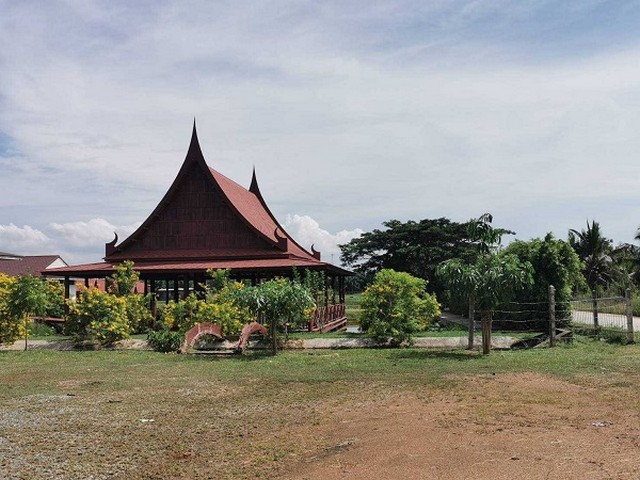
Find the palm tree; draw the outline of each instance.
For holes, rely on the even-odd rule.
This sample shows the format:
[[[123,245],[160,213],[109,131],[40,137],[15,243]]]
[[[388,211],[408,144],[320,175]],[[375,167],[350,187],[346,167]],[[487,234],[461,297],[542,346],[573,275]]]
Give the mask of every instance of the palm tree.
[[[598,285],[607,286],[615,279],[618,273],[611,255],[613,251],[611,240],[604,237],[601,232],[599,224],[593,220],[590,225],[587,220],[587,229],[579,231],[573,229],[569,230],[569,242],[584,263],[583,272],[588,285],[593,292]]]
[[[599,224],[594,220],[589,224],[588,220],[586,230],[577,231],[573,229],[569,230],[568,239],[570,244],[574,249],[583,263],[583,274],[588,285],[592,293],[594,327],[598,328],[597,300],[596,291],[598,286],[608,286],[618,275],[618,270],[612,257],[612,241],[604,237],[601,232]]]
[[[474,264],[469,264],[459,259],[451,259],[440,264],[437,270],[439,276],[448,287],[468,297],[470,314],[468,332],[469,349],[473,349],[474,325],[473,313],[477,305],[481,313],[482,321],[482,334],[483,354],[488,354],[490,350],[492,321],[494,312],[504,297],[533,283],[533,268],[529,262],[522,263],[515,255],[502,255],[498,253],[489,253],[479,257]]]

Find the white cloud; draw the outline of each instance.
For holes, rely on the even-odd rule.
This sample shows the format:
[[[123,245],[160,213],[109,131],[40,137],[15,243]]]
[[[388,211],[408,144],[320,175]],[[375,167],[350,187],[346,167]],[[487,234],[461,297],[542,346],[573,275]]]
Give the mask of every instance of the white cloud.
[[[309,251],[312,244],[316,251],[320,251],[322,256],[322,260],[336,264],[340,264],[340,252],[339,245],[347,243],[354,238],[358,237],[363,233],[362,229],[357,228],[353,230],[343,230],[333,234],[321,228],[318,222],[308,215],[301,215],[295,214],[287,216],[283,226],[290,235],[300,244]]]
[[[638,32],[619,23],[637,20],[636,9],[598,9],[596,0],[565,8],[563,2],[452,1],[313,2],[225,3],[200,1],[167,2],[146,6],[133,2],[6,3],[0,17],[0,44],[12,45],[0,51],[0,129],[11,141],[12,158],[1,158],[0,217],[4,223],[27,224],[55,235],[77,251],[90,244],[99,255],[115,229],[124,239],[128,224],[145,219],[172,182],[187,149],[192,116],[197,115],[201,145],[210,165],[247,186],[252,164],[257,166],[262,191],[276,214],[307,211],[328,230],[308,225],[300,231],[324,231],[327,235],[301,240],[306,245],[315,241],[327,260],[339,252],[320,243],[332,231],[359,226],[371,230],[392,217],[403,220],[445,216],[461,221],[490,210],[498,222],[526,237],[552,230],[561,235],[595,217],[616,240],[631,240],[640,216],[640,194],[635,184],[638,177],[640,77]],[[64,223],[67,218],[96,218],[92,221]],[[110,218],[123,228],[98,218]]]
[[[105,243],[110,242],[114,237],[114,233],[118,234],[120,242],[132,233],[141,223],[117,226],[112,224],[106,220],[101,218],[95,218],[86,222],[82,221],[70,222],[61,224],[55,223],[50,223],[49,228],[58,234],[59,241],[72,246],[81,247],[103,247]]]
[[[0,225],[0,250],[10,253],[21,255],[32,254],[54,253],[43,251],[51,246],[51,239],[41,231],[30,226],[26,225],[19,227],[11,223],[8,225]]]

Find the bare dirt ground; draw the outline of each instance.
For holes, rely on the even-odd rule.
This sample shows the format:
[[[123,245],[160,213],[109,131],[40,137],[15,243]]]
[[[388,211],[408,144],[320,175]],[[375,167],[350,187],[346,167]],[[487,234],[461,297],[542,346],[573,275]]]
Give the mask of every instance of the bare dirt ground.
[[[229,359],[163,355],[141,351],[111,352],[5,352],[0,355],[0,480],[119,480],[272,479],[301,480],[372,479],[640,479],[640,351],[637,346],[613,347],[598,343],[586,343],[576,347],[500,353],[486,357],[466,352],[437,353],[420,350],[387,350],[283,353],[276,357],[258,355]],[[513,372],[524,364],[534,370]]]
[[[312,480],[353,479],[582,479],[640,479],[640,401],[623,388],[617,388],[615,382],[606,390],[576,385],[539,374],[523,373],[469,378],[468,386],[448,392],[420,398],[420,394],[397,395],[380,403],[327,412],[335,420],[324,431],[326,447],[290,472],[283,478]]]

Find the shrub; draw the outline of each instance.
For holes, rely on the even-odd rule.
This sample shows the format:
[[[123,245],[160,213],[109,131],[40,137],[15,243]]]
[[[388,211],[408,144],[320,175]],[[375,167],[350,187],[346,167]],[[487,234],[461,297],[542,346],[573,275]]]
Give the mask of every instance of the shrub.
[[[56,335],[57,333],[55,329],[45,324],[38,321],[34,321],[29,324],[29,335],[33,336],[44,337]]]
[[[139,280],[140,276],[138,272],[134,270],[134,263],[128,260],[114,266],[114,272],[111,276],[107,278],[108,292],[114,295],[125,299],[127,316],[132,332],[138,333],[146,331],[154,321],[148,306],[150,302],[150,295],[144,296],[135,292],[135,288]]]
[[[64,305],[65,301],[64,296],[64,287],[60,282],[52,280],[45,280],[44,285],[47,300],[46,317],[62,318],[64,315]]]
[[[425,329],[431,321],[440,316],[440,307],[434,295],[426,293],[426,281],[403,272],[399,272],[389,269],[383,269],[375,275],[374,282],[363,292],[362,299],[361,329],[370,336],[379,340],[391,339],[394,344],[399,344],[405,341],[411,342],[413,334]]]
[[[140,277],[138,272],[133,269],[134,265],[134,262],[127,260],[114,266],[114,273],[107,278],[108,292],[121,297],[133,294]]]
[[[148,305],[149,301],[148,296],[144,296],[137,294],[132,294],[124,297],[126,312],[129,324],[133,333],[142,333],[147,331],[151,326],[154,320]]]
[[[147,335],[148,345],[154,350],[160,352],[177,352],[179,351],[183,336],[180,332],[173,332],[163,327],[161,330],[156,331],[150,330]]]
[[[108,345],[130,336],[132,330],[127,313],[127,303],[125,298],[116,296],[103,292],[96,288],[91,288],[81,293],[75,302],[71,303],[67,325],[68,331],[73,337],[76,342],[87,340],[94,340],[104,345]]]
[[[248,310],[237,306],[231,297],[226,293],[217,292],[207,301],[199,299],[193,294],[189,295],[186,299],[176,302],[170,301],[163,310],[164,328],[183,334],[199,323],[208,322],[220,325],[223,336],[239,334],[244,324],[251,320]]]
[[[518,291],[514,292],[511,299],[514,303],[501,306],[499,310],[512,311],[511,315],[516,318],[519,322],[505,324],[511,329],[517,328],[539,330],[544,331],[548,326],[548,319],[547,306],[549,285],[553,285],[555,289],[556,315],[556,327],[565,327],[571,324],[571,306],[572,294],[574,290],[579,289],[585,285],[584,279],[581,272],[581,263],[578,256],[570,244],[562,240],[556,239],[549,233],[542,239],[537,238],[527,241],[513,241],[504,251],[505,255],[509,254],[514,255],[522,262],[529,262],[533,268],[533,274],[535,281]],[[500,325],[500,315],[496,315],[497,325]]]
[[[236,301],[255,318],[264,318],[269,326],[269,335],[271,342],[272,351],[275,355],[277,348],[277,336],[280,329],[286,324],[305,325],[315,308],[315,304],[311,293],[307,287],[295,279],[291,281],[283,278],[276,278],[254,287],[246,287],[238,290],[235,294]]]
[[[186,299],[176,302],[172,300],[167,303],[163,310],[163,314],[164,324],[167,329],[184,333],[193,327],[197,322],[196,316],[200,302],[194,294],[190,294]]]
[[[240,309],[231,302],[211,303],[200,301],[198,309],[196,313],[196,323],[208,322],[217,324],[221,327],[221,331],[223,336],[239,334],[244,324],[244,316]]]
[[[10,309],[10,296],[16,283],[16,278],[0,273],[0,343],[12,343],[25,335],[25,326],[24,319],[13,314]]]

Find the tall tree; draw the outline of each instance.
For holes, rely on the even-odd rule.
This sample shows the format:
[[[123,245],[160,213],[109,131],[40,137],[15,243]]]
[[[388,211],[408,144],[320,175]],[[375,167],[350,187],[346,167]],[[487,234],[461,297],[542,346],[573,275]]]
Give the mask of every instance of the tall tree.
[[[485,214],[478,219],[463,223],[454,222],[446,218],[430,219],[403,222],[392,220],[383,223],[384,229],[378,229],[368,232],[340,247],[342,261],[359,273],[372,277],[378,271],[385,268],[405,272],[428,281],[430,290],[439,295],[444,291],[445,287],[436,275],[436,268],[441,262],[454,258],[460,258],[470,262],[477,257],[479,245],[484,237],[486,242],[490,237],[498,237],[505,233],[512,233],[507,230],[491,227],[491,215]]]
[[[587,220],[586,230],[577,230],[573,229],[569,230],[568,238],[569,242],[583,263],[583,274],[590,289],[594,294],[598,286],[607,286],[615,280],[619,273],[612,256],[613,249],[611,240],[604,237],[601,231],[599,223],[594,220],[590,224]]]
[[[568,242],[555,238],[549,233],[542,239],[536,238],[526,241],[517,240],[508,245],[502,252],[517,256],[521,262],[530,262],[533,268],[535,279],[534,284],[515,293],[511,303],[503,309],[511,311],[511,316],[517,311],[518,328],[541,330],[548,326],[548,298],[550,285],[555,287],[556,315],[558,326],[565,326],[571,319],[571,313],[570,302],[576,289],[584,288],[585,284],[582,274],[582,264],[577,254]]]
[[[506,255],[493,252],[482,255],[472,264],[456,259],[448,260],[440,265],[438,273],[446,284],[451,288],[457,290],[468,297],[471,304],[480,311],[483,325],[482,335],[483,343],[483,353],[488,354],[490,349],[492,320],[495,310],[505,297],[522,288],[533,283],[531,263],[527,262],[522,262],[514,255]],[[471,343],[473,339],[471,318],[469,327]],[[472,348],[472,342],[468,348]]]
[[[9,295],[9,312],[16,318],[22,319],[24,323],[24,349],[27,350],[29,325],[32,316],[44,317],[48,306],[48,297],[45,284],[41,279],[31,275],[18,276]]]

